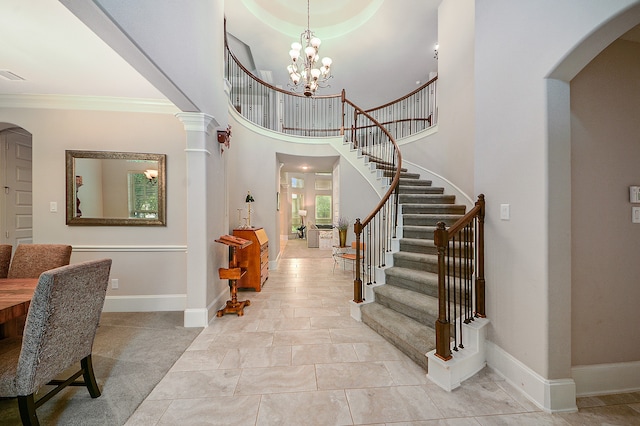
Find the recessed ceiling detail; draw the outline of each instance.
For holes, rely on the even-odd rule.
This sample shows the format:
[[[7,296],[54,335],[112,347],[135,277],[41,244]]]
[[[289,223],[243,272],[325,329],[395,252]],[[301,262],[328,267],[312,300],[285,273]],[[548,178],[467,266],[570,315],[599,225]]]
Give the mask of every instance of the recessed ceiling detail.
[[[318,37],[327,40],[344,35],[358,28],[373,16],[381,6],[384,0],[312,0],[310,4],[310,23]],[[242,0],[243,5],[254,15],[272,28],[296,40],[307,26],[307,4],[299,0]]]

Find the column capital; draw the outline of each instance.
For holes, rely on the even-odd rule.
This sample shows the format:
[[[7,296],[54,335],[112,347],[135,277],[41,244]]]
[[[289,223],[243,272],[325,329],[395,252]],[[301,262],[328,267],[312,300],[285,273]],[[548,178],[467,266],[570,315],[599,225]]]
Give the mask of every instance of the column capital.
[[[183,123],[186,131],[204,132],[210,136],[212,132],[219,124],[214,117],[204,113],[186,112],[182,112],[174,115]]]

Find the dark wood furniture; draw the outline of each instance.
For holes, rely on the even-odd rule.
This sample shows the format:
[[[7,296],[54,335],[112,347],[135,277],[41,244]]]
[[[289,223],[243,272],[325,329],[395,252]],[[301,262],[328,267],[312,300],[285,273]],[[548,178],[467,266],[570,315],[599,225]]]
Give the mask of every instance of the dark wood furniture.
[[[239,316],[243,316],[243,311],[245,306],[250,306],[250,300],[240,301],[237,300],[237,283],[247,272],[247,262],[239,262],[237,254],[238,249],[242,249],[252,244],[252,241],[235,236],[224,235],[214,241],[227,245],[229,248],[229,268],[219,268],[219,275],[220,279],[225,279],[229,280],[231,300],[227,301],[225,307],[217,311],[216,317],[221,317],[225,314],[230,313],[235,313]]]
[[[245,229],[233,229],[233,235],[249,240],[254,243],[249,246],[239,250],[237,254],[239,262],[247,262],[247,272],[237,283],[238,288],[250,288],[259,293],[261,289],[268,277],[268,238],[264,228],[247,228]]]
[[[22,334],[22,329],[31,300],[38,282],[38,278],[18,278],[10,279],[0,279],[0,338],[18,336]]]

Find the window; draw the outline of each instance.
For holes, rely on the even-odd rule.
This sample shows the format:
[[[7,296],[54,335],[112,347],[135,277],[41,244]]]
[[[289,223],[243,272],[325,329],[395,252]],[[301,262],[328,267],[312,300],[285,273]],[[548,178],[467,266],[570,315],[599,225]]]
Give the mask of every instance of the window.
[[[316,195],[315,200],[315,219],[317,225],[330,225],[332,222],[332,196],[328,195]]]
[[[156,182],[152,182],[145,176],[143,172],[134,171],[128,173],[129,199],[128,205],[130,218],[158,218],[158,186]]]
[[[304,188],[304,179],[302,178],[298,178],[292,177],[291,180],[291,187],[300,189]]]

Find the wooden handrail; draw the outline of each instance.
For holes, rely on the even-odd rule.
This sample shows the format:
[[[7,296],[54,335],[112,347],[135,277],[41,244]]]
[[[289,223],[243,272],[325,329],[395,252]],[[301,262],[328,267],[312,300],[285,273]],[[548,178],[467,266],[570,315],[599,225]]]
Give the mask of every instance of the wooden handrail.
[[[391,106],[404,100],[423,90],[428,86],[434,83],[438,78],[438,76],[435,77],[413,91],[393,101],[387,103],[383,105],[366,110],[366,112],[371,112]]]
[[[456,271],[456,262],[460,259],[453,258],[453,283],[451,283],[449,249],[451,243],[459,234],[463,234],[465,238],[458,244],[474,245],[475,283],[472,295],[467,296],[475,299],[474,311],[471,316],[466,313],[465,323],[476,317],[485,317],[485,289],[484,266],[484,233],[485,199],[484,195],[480,194],[473,208],[451,226],[447,228],[444,222],[438,222],[434,234],[434,240],[438,253],[438,317],[435,324],[436,338],[436,356],[446,361],[452,358],[450,343],[451,339],[451,330],[456,330],[457,318],[453,318],[454,323],[452,328],[450,321],[450,306],[457,301],[450,301],[449,294],[456,291],[462,294],[471,287],[461,288],[460,281],[471,279],[470,271]],[[454,337],[454,350],[462,346],[462,335]],[[473,228],[475,222],[475,238],[470,240],[464,229]],[[456,278],[458,281],[458,288],[456,288]],[[462,258],[463,254],[457,253]],[[461,276],[456,276],[457,272]]]

